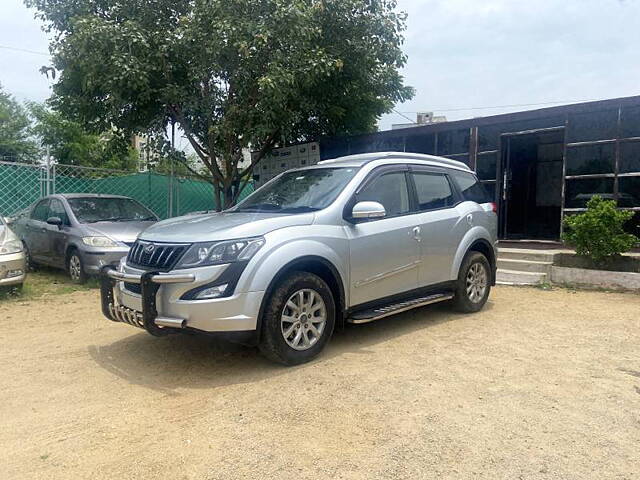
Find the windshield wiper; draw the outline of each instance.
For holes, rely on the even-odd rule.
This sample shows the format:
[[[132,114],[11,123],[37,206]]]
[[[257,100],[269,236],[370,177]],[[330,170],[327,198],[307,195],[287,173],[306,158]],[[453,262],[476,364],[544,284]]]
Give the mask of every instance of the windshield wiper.
[[[136,219],[125,217],[110,217],[108,218],[104,218],[87,221],[86,223],[109,222],[132,221],[136,220]]]
[[[285,213],[303,213],[316,211],[320,210],[320,208],[308,206],[297,206],[299,207],[295,207],[285,208],[281,209],[280,212]]]
[[[235,210],[235,211],[250,212],[276,211],[279,211],[283,208],[279,205],[270,203],[261,203],[249,206]]]

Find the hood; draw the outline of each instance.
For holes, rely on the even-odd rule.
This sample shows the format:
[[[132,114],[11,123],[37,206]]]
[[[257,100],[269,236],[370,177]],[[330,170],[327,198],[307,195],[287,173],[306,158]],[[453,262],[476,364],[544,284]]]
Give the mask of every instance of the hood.
[[[145,240],[161,242],[182,242],[186,243],[235,239],[265,235],[267,233],[285,227],[305,225],[310,225],[313,221],[314,213],[294,214],[286,214],[239,212],[222,212],[218,213],[178,217],[159,222],[147,229],[141,237]]]
[[[1,245],[6,242],[10,241],[19,240],[19,239],[15,233],[7,226],[2,224],[0,224],[0,245]]]
[[[98,222],[89,224],[85,224],[87,231],[91,234],[106,236],[118,241],[126,243],[133,243],[141,232],[156,222],[151,221],[137,222],[132,221],[130,222]]]

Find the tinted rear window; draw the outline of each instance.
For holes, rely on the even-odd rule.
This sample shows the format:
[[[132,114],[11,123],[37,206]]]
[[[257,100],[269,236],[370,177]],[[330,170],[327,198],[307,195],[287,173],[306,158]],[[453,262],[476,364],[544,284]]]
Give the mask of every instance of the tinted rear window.
[[[464,200],[471,201],[481,204],[484,203],[488,203],[493,201],[484,187],[473,174],[457,171],[452,171],[451,175],[462,194]]]

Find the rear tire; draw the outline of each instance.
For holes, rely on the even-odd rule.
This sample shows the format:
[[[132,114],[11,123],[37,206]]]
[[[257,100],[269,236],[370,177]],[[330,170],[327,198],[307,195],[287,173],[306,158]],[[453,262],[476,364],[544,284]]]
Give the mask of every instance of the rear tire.
[[[77,284],[83,284],[87,281],[87,276],[84,270],[84,266],[80,255],[76,249],[73,249],[69,254],[67,261],[67,271],[72,281]]]
[[[287,365],[296,365],[310,361],[322,351],[332,335],[335,323],[335,303],[331,290],[321,278],[308,272],[293,272],[280,281],[266,301],[266,305],[262,318],[262,328],[259,349],[263,355],[273,361]]]
[[[464,258],[459,271],[453,303],[454,309],[463,313],[472,313],[481,310],[484,306],[489,296],[491,285],[491,271],[489,262],[483,254],[475,251],[470,251]]]

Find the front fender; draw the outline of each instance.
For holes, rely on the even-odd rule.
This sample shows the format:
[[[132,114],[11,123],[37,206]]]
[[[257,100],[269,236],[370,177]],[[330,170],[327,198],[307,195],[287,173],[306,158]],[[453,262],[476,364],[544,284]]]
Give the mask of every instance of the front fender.
[[[457,279],[460,267],[463,260],[470,247],[478,240],[484,240],[494,251],[494,257],[495,255],[495,247],[492,241],[490,231],[483,226],[478,225],[471,228],[465,235],[459,245],[454,257],[450,278]]]
[[[345,241],[325,238],[321,241],[310,238],[311,239],[298,239],[284,240],[275,244],[262,253],[249,264],[246,271],[237,287],[237,291],[266,291],[271,282],[282,269],[296,260],[308,257],[316,257],[330,263],[339,275],[345,293],[348,292],[348,248]]]

